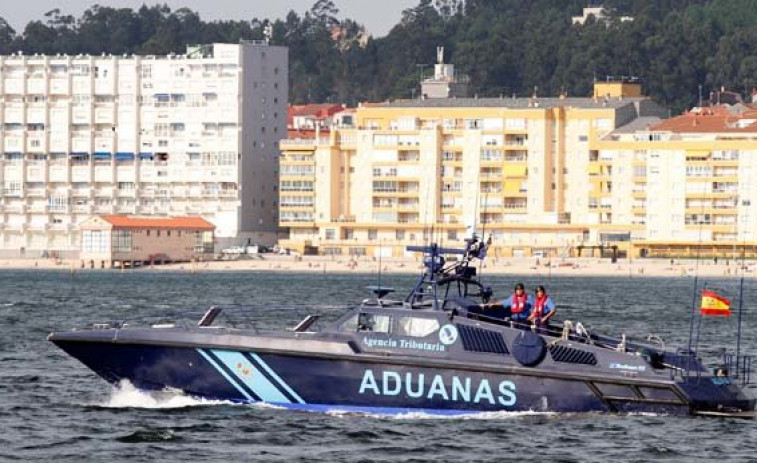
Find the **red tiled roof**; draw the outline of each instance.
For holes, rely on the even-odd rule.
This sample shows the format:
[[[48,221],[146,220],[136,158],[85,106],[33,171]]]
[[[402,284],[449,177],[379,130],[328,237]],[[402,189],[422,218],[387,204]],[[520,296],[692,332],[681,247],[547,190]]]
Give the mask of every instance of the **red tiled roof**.
[[[293,105],[288,107],[287,114],[287,123],[291,126],[295,117],[310,116],[316,119],[325,119],[345,109],[346,107],[340,104],[333,104],[328,103],[324,104]]]
[[[323,103],[323,104],[294,105],[289,107],[289,113],[293,116],[301,116],[310,115],[318,117],[327,117],[346,108],[340,104]]]
[[[659,131],[666,131],[678,133],[757,133],[757,120],[757,110],[748,108],[738,114],[731,113],[726,106],[713,106],[686,113],[676,117],[664,120],[657,124],[650,127],[650,130]],[[742,127],[739,126],[741,120]]]
[[[114,226],[114,228],[149,228],[172,229],[211,230],[216,228],[212,223],[200,217],[173,217],[165,218],[143,217],[137,217],[122,215],[102,215],[101,218]]]

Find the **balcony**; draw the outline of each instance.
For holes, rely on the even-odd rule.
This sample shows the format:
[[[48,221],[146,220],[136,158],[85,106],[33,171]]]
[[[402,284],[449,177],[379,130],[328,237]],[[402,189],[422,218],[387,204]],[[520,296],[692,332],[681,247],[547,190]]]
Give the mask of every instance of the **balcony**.
[[[32,213],[46,213],[47,211],[47,204],[43,203],[35,203],[37,204],[32,204],[27,207],[27,212]]]
[[[101,187],[103,188],[99,188],[95,189],[95,196],[98,197],[112,197],[114,193],[114,189],[111,187]]]
[[[90,197],[92,193],[92,189],[90,188],[76,188],[71,190],[71,196],[74,197]]]
[[[47,191],[43,188],[35,188],[33,189],[27,189],[26,191],[27,197],[45,197]]]
[[[2,207],[2,211],[6,213],[19,214],[23,214],[26,212],[26,208],[25,204],[7,204]]]
[[[33,222],[28,225],[28,230],[31,231],[45,231],[48,229],[49,225],[48,223]]]
[[[71,207],[71,212],[75,214],[91,214],[93,210],[93,206],[89,204],[84,204],[86,205],[75,205]]]
[[[94,208],[93,213],[98,214],[113,214],[114,212],[114,206],[112,205],[95,205]]]
[[[135,198],[136,196],[136,191],[133,189],[120,189],[116,190],[117,197],[122,198]]]

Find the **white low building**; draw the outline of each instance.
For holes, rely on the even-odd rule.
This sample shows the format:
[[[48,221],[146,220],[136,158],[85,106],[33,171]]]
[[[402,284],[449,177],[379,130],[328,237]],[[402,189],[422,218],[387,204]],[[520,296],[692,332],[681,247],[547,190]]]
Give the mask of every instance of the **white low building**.
[[[215,224],[218,246],[250,241],[273,242],[278,224],[278,142],[286,133],[288,54],[286,47],[269,46],[264,42],[244,42],[240,44],[213,44],[188,47],[186,54],[162,56],[0,56],[0,256],[37,251],[75,252],[80,247],[78,225],[92,216],[103,214],[136,214],[148,216],[200,216]]]

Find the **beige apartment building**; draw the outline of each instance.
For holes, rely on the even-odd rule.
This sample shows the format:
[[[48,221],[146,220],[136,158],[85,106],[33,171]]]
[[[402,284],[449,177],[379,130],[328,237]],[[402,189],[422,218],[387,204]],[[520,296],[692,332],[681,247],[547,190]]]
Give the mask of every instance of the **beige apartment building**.
[[[631,214],[614,213],[613,200],[622,189],[615,177],[626,170],[612,170],[612,162],[606,164],[598,142],[605,139],[607,148],[618,129],[660,121],[668,112],[641,94],[638,82],[597,82],[593,98],[470,98],[405,100],[357,107],[353,126],[333,126],[329,134],[312,139],[290,139],[281,141],[280,225],[289,229],[289,239],[279,244],[302,251],[317,248],[321,254],[402,256],[406,245],[432,241],[459,244],[473,230],[492,239],[491,256],[554,256],[575,254],[577,247],[620,241],[628,250],[631,233],[638,237],[646,225],[633,222]]]

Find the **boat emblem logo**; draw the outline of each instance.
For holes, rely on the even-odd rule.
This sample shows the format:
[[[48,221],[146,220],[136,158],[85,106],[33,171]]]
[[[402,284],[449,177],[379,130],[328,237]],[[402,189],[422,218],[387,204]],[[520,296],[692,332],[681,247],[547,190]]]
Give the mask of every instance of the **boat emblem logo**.
[[[454,344],[458,337],[458,331],[456,327],[451,324],[447,324],[442,327],[439,332],[439,339],[441,343],[445,345],[449,345]]]

